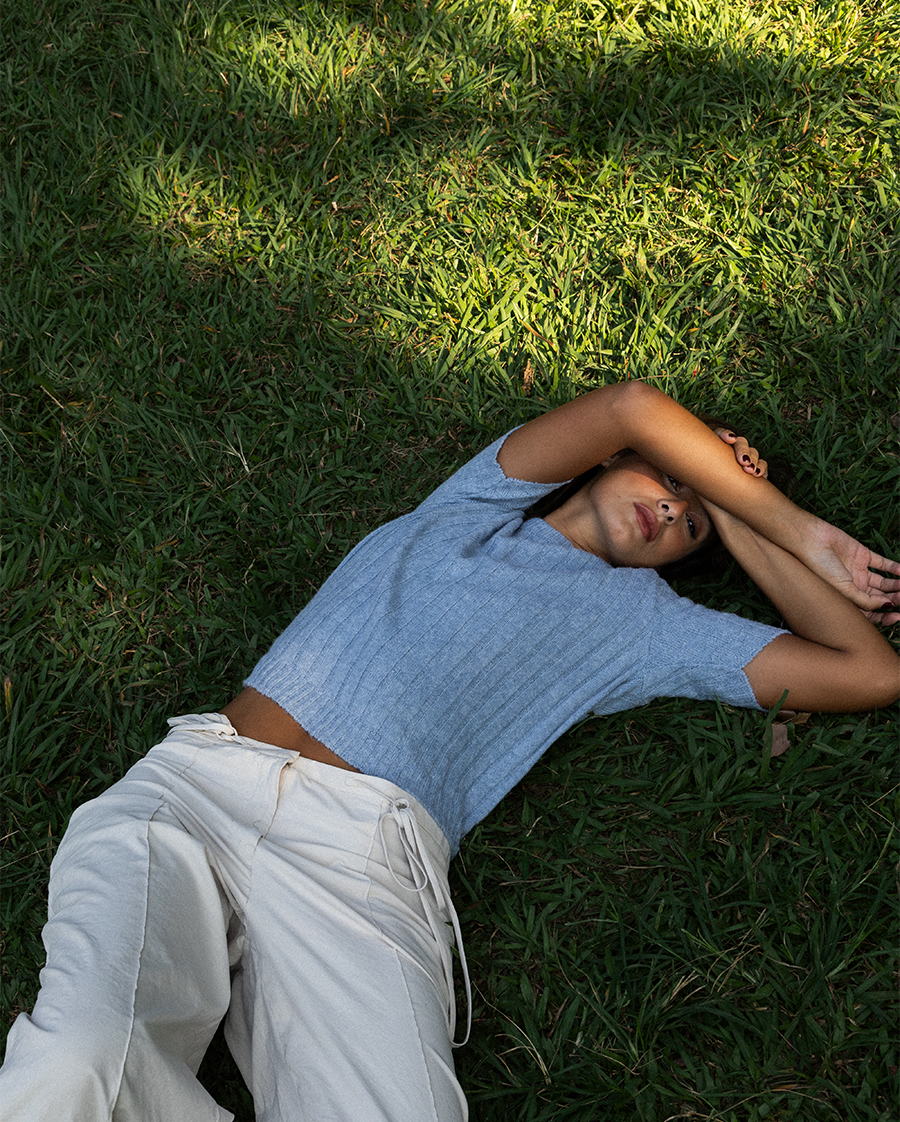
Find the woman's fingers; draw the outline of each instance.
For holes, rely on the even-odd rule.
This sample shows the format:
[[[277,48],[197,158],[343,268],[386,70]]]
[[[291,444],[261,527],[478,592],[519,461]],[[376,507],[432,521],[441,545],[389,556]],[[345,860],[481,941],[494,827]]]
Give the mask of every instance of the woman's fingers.
[[[869,570],[868,575],[868,581],[870,586],[877,591],[892,594],[900,593],[900,580],[892,578],[884,577],[880,574]]]
[[[892,559],[881,556],[869,551],[868,567],[872,569],[876,569],[891,573],[900,576],[900,561],[896,561]],[[896,588],[900,590],[900,582],[894,582]]]
[[[759,451],[754,447],[750,445],[747,439],[729,432],[719,438],[732,445],[736,460],[745,472],[763,478],[767,477],[767,462],[761,458]]]
[[[762,458],[758,450],[749,444],[747,439],[725,428],[715,428],[714,432],[723,442],[732,446],[736,461],[747,474],[751,474],[759,478],[768,478],[768,468],[767,461]]]

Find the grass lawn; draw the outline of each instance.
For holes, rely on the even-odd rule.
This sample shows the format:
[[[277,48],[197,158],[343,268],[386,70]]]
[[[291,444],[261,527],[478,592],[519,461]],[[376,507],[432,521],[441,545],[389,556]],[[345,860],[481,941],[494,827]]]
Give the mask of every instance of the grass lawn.
[[[0,356],[3,495],[2,624],[5,933],[2,1028],[35,999],[47,866],[72,808],[107,786],[163,734],[166,715],[218,708],[353,542],[423,498],[455,466],[511,426],[591,386],[642,376],[691,407],[726,416],[764,450],[794,462],[799,500],[886,555],[897,555],[897,397],[900,345],[900,0],[292,0],[20,0],[0,13]],[[770,760],[765,715],[664,700],[571,731],[464,843],[452,875],[475,989],[473,1039],[456,1060],[479,1122],[893,1121],[900,1111],[897,986],[898,735],[894,712],[812,717],[791,728],[789,752]],[[739,576],[679,590],[716,607],[778,622],[758,592]],[[204,1078],[218,1101],[249,1122],[254,1111],[220,1040],[205,1061]]]

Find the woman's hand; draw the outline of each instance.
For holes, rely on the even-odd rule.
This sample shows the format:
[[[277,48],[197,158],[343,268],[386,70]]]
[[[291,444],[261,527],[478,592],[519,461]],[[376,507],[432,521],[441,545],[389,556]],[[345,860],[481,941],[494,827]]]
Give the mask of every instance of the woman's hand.
[[[767,478],[767,461],[762,459],[756,448],[750,446],[747,440],[731,431],[723,428],[714,428],[713,432],[725,443],[731,445],[738,465],[748,474],[763,478]]]
[[[900,563],[876,554],[841,530],[826,522],[820,520],[801,558],[807,566],[856,604],[873,623],[892,624],[900,621],[900,578]],[[894,574],[885,577],[882,573]]]

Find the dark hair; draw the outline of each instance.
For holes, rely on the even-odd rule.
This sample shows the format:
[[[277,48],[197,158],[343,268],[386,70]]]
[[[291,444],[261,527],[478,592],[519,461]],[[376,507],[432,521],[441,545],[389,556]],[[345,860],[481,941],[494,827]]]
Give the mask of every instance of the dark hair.
[[[542,518],[561,507],[565,502],[590,482],[603,470],[601,466],[594,466],[571,480],[561,485],[534,503],[526,509],[524,516],[526,520],[532,518]]]
[[[721,541],[715,527],[711,525],[709,534],[699,547],[678,560],[659,567],[657,571],[662,578],[670,583],[675,580],[712,576],[723,573],[730,560],[730,556]],[[568,482],[563,484],[530,506],[525,512],[525,519],[546,516],[559,508],[571,497],[589,483],[603,470],[602,466],[594,466]],[[784,493],[790,495],[793,490],[794,475],[790,465],[778,457],[768,460],[767,478]],[[730,432],[741,432],[740,428],[736,428],[724,421],[704,415],[698,417],[711,429],[724,429]],[[631,449],[622,449],[617,455],[628,453]]]

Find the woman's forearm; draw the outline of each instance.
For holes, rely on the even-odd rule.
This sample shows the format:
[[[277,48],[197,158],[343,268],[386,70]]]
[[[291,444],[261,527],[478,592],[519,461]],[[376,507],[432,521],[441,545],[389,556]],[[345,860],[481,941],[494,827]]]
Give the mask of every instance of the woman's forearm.
[[[627,447],[723,508],[739,516],[758,531],[792,552],[799,549],[816,520],[762,479],[751,477],[737,464],[732,449],[695,416],[649,384],[637,381],[601,387],[533,420],[507,437],[497,458],[506,475],[538,482],[564,482],[598,465]]]
[[[682,482],[774,543],[802,558],[821,521],[813,514],[800,508],[766,480],[747,475],[736,462],[730,448],[701,421],[671,399],[647,385],[637,384],[642,388],[629,396],[623,395],[616,405],[622,415],[622,426],[631,447],[649,461],[671,473]]]
[[[719,511],[712,517],[722,540],[729,552],[776,607],[794,634],[836,650],[860,650],[870,641],[884,642],[855,607],[790,553],[732,516]]]

